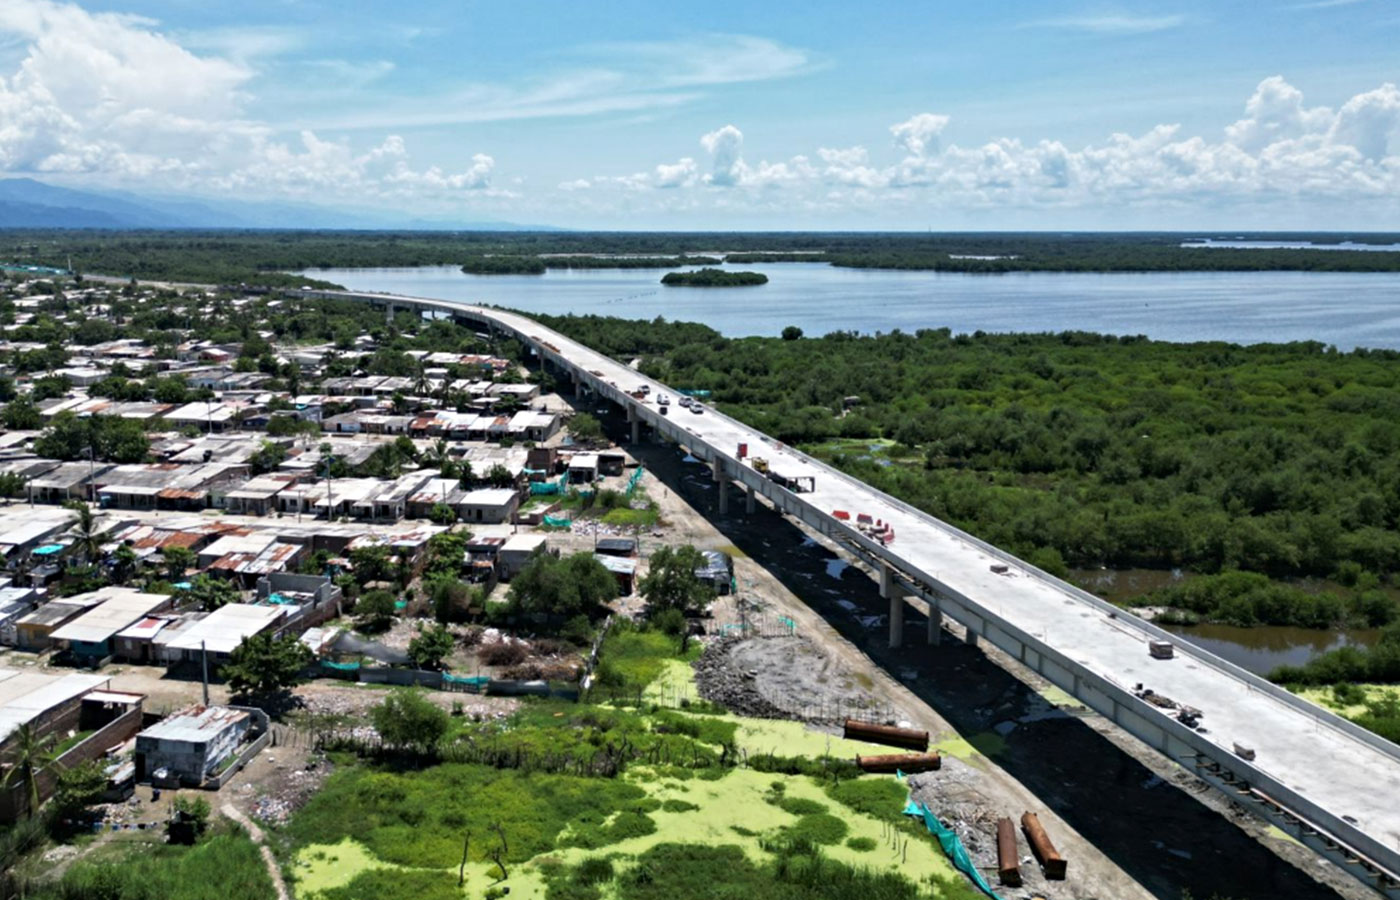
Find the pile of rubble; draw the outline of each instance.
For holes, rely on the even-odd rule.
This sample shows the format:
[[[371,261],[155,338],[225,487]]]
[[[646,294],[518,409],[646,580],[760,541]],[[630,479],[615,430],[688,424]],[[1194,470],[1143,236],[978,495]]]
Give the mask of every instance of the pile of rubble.
[[[735,666],[731,658],[731,651],[745,639],[730,637],[712,641],[694,664],[695,678],[698,692],[705,700],[716,703],[737,714],[760,718],[785,719],[794,717],[790,713],[765,698],[758,689],[756,681],[760,673],[757,669],[743,670]]]
[[[261,822],[274,825],[284,825],[294,812],[300,809],[323,784],[330,772],[331,766],[322,758],[317,758],[305,768],[295,769],[276,779],[273,787],[256,798],[251,805],[251,816]],[[244,790],[251,789],[251,785],[245,785]]]

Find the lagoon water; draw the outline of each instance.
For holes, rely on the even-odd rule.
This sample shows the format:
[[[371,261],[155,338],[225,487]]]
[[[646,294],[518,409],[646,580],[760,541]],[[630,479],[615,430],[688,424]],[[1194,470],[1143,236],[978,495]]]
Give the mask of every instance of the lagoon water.
[[[1400,275],[1383,273],[1213,272],[1123,274],[1035,273],[980,275],[839,268],[822,263],[769,263],[727,267],[762,272],[771,279],[765,286],[730,288],[662,287],[660,270],[551,270],[543,275],[468,276],[455,267],[308,270],[305,274],[358,290],[390,292],[511,307],[525,312],[593,314],[646,319],[657,317],[704,322],[729,336],[776,335],[789,324],[813,336],[839,330],[866,332],[949,327],[954,333],[1090,331],[1113,334],[1139,334],[1170,341],[1219,340],[1244,343],[1314,340],[1346,350],[1361,347],[1400,349]]]

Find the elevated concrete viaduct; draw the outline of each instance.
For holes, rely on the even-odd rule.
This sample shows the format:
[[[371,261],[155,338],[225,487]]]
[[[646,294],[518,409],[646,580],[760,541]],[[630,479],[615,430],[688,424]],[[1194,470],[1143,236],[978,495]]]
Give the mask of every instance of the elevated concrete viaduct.
[[[896,646],[905,640],[904,611],[908,603],[929,614],[928,643],[937,644],[942,616],[962,625],[969,643],[990,643],[1389,898],[1400,900],[1400,747],[1365,730],[1108,603],[710,408],[696,415],[673,404],[664,416],[655,398],[676,391],[525,317],[493,309],[420,298],[349,292],[301,292],[313,296],[357,299],[395,309],[451,316],[520,341],[545,363],[572,376],[574,384],[623,408],[636,441],[643,425],[711,465],[720,490],[720,512],[728,510],[728,484],[742,487],[750,510],[756,496],[863,557],[880,575],[882,593],[889,601],[890,643]],[[852,526],[861,515],[878,521],[892,540]],[[1148,650],[1154,640],[1173,643],[1172,658],[1155,658]],[[1183,707],[1201,713],[1196,727],[1178,714]],[[643,400],[632,395],[644,384],[652,390]],[[1153,703],[1152,698],[1169,698],[1174,707]],[[754,465],[755,456],[766,461],[766,472]]]

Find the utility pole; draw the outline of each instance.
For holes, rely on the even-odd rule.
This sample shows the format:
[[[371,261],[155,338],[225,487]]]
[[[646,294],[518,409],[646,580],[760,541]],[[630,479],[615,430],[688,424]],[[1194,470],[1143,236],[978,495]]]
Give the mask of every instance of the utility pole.
[[[202,682],[203,696],[203,703],[206,707],[210,704],[206,643],[201,639]]]

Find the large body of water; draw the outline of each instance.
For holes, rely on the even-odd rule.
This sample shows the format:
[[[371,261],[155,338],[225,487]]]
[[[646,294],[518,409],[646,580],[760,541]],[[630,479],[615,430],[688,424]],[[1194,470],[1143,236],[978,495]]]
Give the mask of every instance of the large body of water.
[[[592,314],[705,322],[728,336],[776,335],[792,324],[815,336],[838,330],[868,332],[948,327],[955,333],[1092,331],[1113,334],[1139,334],[1170,341],[1220,340],[1243,343],[1315,340],[1349,350],[1357,346],[1400,349],[1400,275],[1380,273],[1211,272],[1126,274],[1030,273],[979,275],[838,268],[822,263],[772,263],[731,267],[762,272],[771,279],[767,285],[735,288],[663,288],[658,270],[551,270],[543,275],[466,275],[455,267],[308,270],[305,274],[357,290],[380,291],[504,306],[527,312]]]

